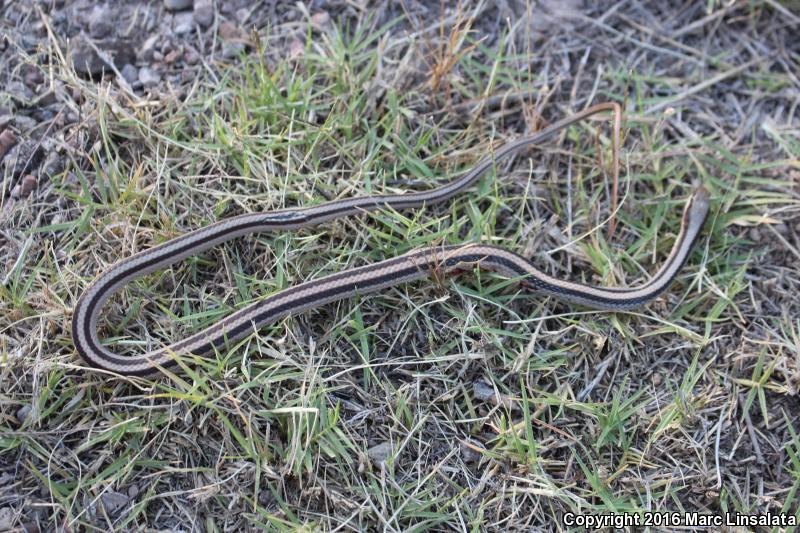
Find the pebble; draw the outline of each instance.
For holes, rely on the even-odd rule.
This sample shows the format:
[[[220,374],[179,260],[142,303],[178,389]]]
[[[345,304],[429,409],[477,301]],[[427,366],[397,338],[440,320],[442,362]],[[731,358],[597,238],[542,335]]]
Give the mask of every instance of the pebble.
[[[187,9],[193,6],[193,0],[164,0],[164,5],[167,10],[174,11],[178,11]]]
[[[192,12],[183,12],[175,15],[173,19],[174,23],[173,30],[176,35],[181,35],[189,33],[194,29],[195,23],[194,17]]]
[[[171,64],[177,61],[183,56],[183,52],[180,48],[176,48],[169,52],[164,58],[164,62],[167,64]]]
[[[235,41],[227,41],[223,43],[222,52],[223,58],[228,59],[232,59],[236,57],[243,51],[245,47],[244,43]]]
[[[50,151],[47,156],[42,166],[41,173],[45,176],[49,178],[61,173],[63,170],[63,162],[61,156],[55,151]]]
[[[35,105],[37,107],[45,106],[49,106],[55,104],[57,100],[56,96],[56,92],[53,90],[49,90],[43,94],[36,100]]]
[[[26,133],[30,132],[37,127],[37,121],[29,117],[22,115],[18,115],[14,117],[14,122],[16,126],[21,132]]]
[[[187,46],[184,52],[184,61],[189,65],[193,65],[197,64],[200,60],[199,54],[195,48],[191,46]]]
[[[5,90],[11,97],[11,98],[24,105],[29,105],[35,96],[32,90],[20,81],[13,81],[6,84]]]
[[[289,52],[288,56],[289,60],[294,60],[303,56],[305,52],[305,44],[297,38],[293,38],[289,46]]]
[[[103,507],[107,514],[112,515],[116,515],[130,503],[130,498],[126,495],[116,492],[107,492],[101,495],[101,500]]]
[[[393,443],[390,441],[385,441],[369,448],[367,451],[367,455],[375,464],[380,465],[386,461],[392,454],[393,450]]]
[[[146,39],[144,43],[142,44],[140,53],[142,58],[145,62],[149,62],[153,57],[155,50],[156,45],[160,37],[158,34],[154,34]]]
[[[89,34],[94,38],[101,38],[105,37],[111,33],[113,29],[110,9],[106,6],[100,6],[98,5],[94,7],[89,19]]]
[[[495,392],[494,388],[488,385],[482,380],[476,380],[473,384],[473,393],[476,399],[483,401],[495,400]]]
[[[35,176],[29,174],[24,176],[20,183],[19,198],[26,198],[37,188],[38,182]]]
[[[161,78],[160,74],[152,69],[148,67],[142,67],[139,71],[139,80],[144,87],[148,88],[156,86],[160,82]]]
[[[40,144],[34,141],[25,141],[14,146],[6,155],[4,161],[6,167],[6,171],[11,175],[17,177],[29,173],[39,162],[42,150]]]
[[[247,34],[241,29],[232,22],[230,21],[223,21],[219,26],[219,35],[222,39],[227,40],[242,40],[247,38]]]
[[[106,65],[93,49],[82,37],[77,38],[70,55],[74,69],[80,75],[92,77],[101,75]]]
[[[213,23],[214,15],[213,2],[210,0],[197,0],[194,5],[193,16],[195,22],[202,27],[207,28]]]
[[[16,417],[19,423],[24,423],[29,416],[32,410],[31,405],[26,404],[17,409]]]
[[[10,507],[4,507],[0,509],[0,531],[11,530],[14,525],[15,521],[15,514],[14,510]]]
[[[482,380],[478,380],[473,383],[473,394],[477,400],[490,402],[496,405],[502,405],[510,409],[516,409],[516,406],[511,398],[504,394],[498,396],[494,388]]]
[[[139,79],[139,72],[137,68],[133,65],[128,63],[124,65],[120,72],[122,76],[130,85]]]
[[[479,461],[482,455],[480,452],[475,449],[475,445],[471,446],[466,443],[461,443],[461,454],[464,462],[469,463],[473,463]]]
[[[319,31],[323,30],[329,24],[330,20],[330,16],[326,11],[321,11],[311,16],[311,24],[313,28]]]
[[[17,142],[16,138],[10,130],[6,129],[0,133],[0,159],[2,159],[8,152]]]

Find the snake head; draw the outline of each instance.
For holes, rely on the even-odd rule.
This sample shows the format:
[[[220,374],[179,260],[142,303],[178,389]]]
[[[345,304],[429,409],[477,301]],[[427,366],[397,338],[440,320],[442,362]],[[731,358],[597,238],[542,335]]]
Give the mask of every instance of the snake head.
[[[703,186],[699,186],[694,191],[689,201],[686,206],[684,214],[687,223],[694,221],[704,222],[708,214],[710,207],[710,193],[707,188]]]

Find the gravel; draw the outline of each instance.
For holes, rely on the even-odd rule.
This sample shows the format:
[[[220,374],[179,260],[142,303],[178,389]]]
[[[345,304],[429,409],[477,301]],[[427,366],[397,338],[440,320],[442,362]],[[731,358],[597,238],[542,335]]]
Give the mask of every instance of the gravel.
[[[129,63],[124,65],[120,72],[122,76],[130,85],[139,79],[139,70],[132,64]]]
[[[214,18],[214,10],[212,0],[197,0],[194,5],[193,17],[196,23],[204,28],[210,27],[213,22]]]
[[[167,10],[174,11],[178,11],[188,9],[192,7],[193,1],[191,0],[164,0],[164,5]]]
[[[138,77],[143,86],[147,88],[152,88],[159,84],[161,80],[161,76],[158,72],[153,69],[149,67],[142,67],[139,71]]]

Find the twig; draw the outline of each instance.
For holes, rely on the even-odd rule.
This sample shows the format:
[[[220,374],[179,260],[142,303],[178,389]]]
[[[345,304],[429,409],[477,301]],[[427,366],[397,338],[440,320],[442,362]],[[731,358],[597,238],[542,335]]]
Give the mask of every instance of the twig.
[[[764,62],[764,57],[758,57],[747,62],[719,74],[711,78],[689,88],[647,109],[644,113],[645,115],[654,113],[679,101],[687,97],[697,93],[722,81],[738,74],[754,65]]]

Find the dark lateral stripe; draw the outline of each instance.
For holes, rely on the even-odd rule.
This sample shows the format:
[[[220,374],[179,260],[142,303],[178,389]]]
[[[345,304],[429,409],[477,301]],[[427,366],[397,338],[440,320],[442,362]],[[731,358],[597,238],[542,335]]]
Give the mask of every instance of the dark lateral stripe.
[[[270,300],[279,296],[286,296],[299,291],[309,289],[322,283],[334,282],[341,278],[352,276],[353,270],[341,272],[315,280],[308,281],[296,286],[285,289],[262,301],[259,305],[265,305]],[[94,337],[91,333],[90,320],[83,320],[83,331],[88,343],[93,351],[98,352],[103,349],[94,342]],[[378,278],[378,284],[397,276],[402,272],[406,274],[418,271],[420,267],[416,266],[404,271],[395,271]],[[361,268],[380,265],[382,269],[404,261],[405,257],[401,256]],[[87,315],[91,315],[91,310],[97,306],[97,300],[103,296],[107,291],[99,291],[89,303]],[[295,300],[280,307],[281,311],[286,307],[294,307],[299,300]],[[81,326],[77,323],[78,316],[77,312],[73,317],[73,330]],[[317,294],[314,299],[324,298],[326,293],[330,293],[334,291],[328,291]],[[373,285],[375,280],[365,280],[360,286]],[[199,353],[206,353],[211,347],[209,346],[198,350]],[[255,319],[260,323],[262,315],[266,314],[270,311],[266,311]],[[251,328],[250,323],[240,325],[247,329]],[[344,286],[346,291],[351,289],[352,284]],[[85,360],[92,361],[85,354],[81,353]],[[173,348],[179,351],[181,342]],[[119,358],[120,364],[125,364],[124,358]],[[227,332],[230,337],[235,335],[231,332]],[[303,303],[310,301],[311,297]],[[113,286],[111,283],[105,286]],[[149,375],[146,371],[143,375]]]

